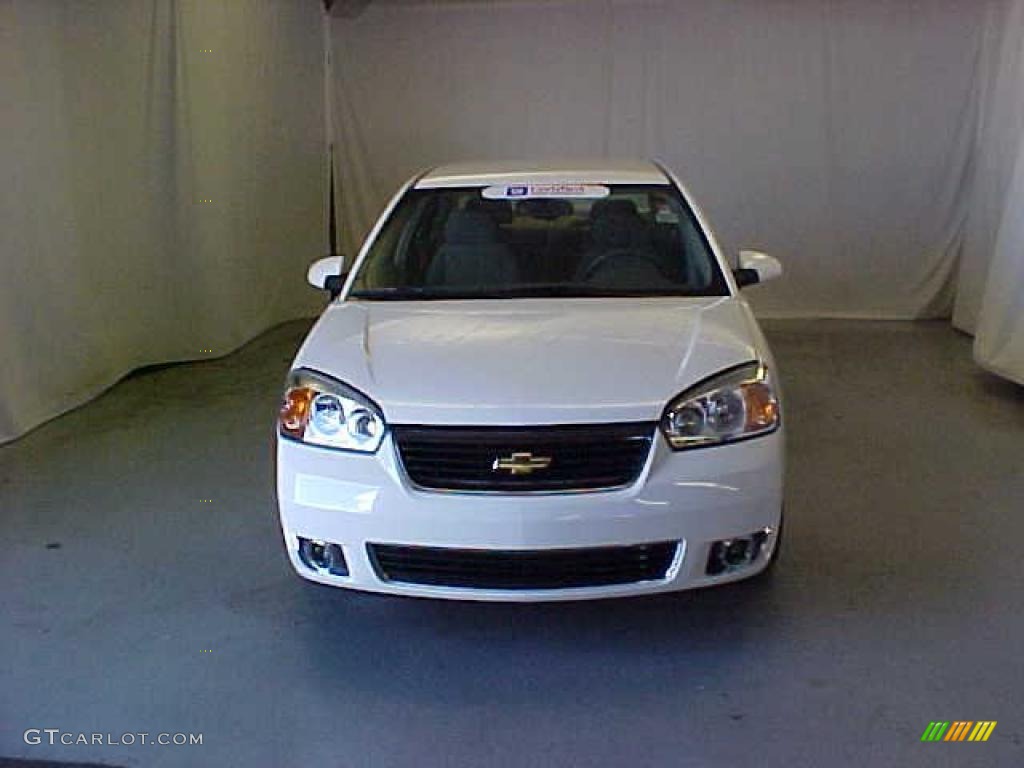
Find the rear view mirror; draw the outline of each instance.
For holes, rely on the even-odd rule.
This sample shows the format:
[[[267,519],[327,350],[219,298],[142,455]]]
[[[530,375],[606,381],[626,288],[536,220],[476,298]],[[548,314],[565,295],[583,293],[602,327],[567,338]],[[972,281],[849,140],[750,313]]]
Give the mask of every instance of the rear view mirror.
[[[750,250],[741,250],[739,254],[739,268],[732,271],[739,287],[761,283],[777,278],[782,274],[782,267],[780,262],[775,258],[762,252]]]
[[[330,294],[332,299],[339,295],[343,287],[346,275],[344,271],[344,256],[329,256],[315,261],[309,268],[307,275],[307,280],[313,287],[323,290],[327,290]]]

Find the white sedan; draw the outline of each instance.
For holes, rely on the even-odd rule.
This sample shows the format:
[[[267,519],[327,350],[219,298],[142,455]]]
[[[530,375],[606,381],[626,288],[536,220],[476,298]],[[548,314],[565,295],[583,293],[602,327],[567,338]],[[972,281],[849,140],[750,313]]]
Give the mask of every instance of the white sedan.
[[[330,292],[333,299],[305,340],[288,375],[278,420],[277,481],[282,532],[291,564],[305,579],[339,587],[423,597],[515,601],[603,598],[703,587],[754,576],[771,565],[779,549],[783,501],[783,443],[778,376],[772,356],[740,288],[779,275],[778,261],[755,251],[741,251],[738,268],[731,270],[699,209],[673,174],[650,162],[602,162],[594,166],[568,163],[457,165],[436,168],[409,180],[391,200],[349,270],[341,257],[322,259],[309,268],[309,282]]]

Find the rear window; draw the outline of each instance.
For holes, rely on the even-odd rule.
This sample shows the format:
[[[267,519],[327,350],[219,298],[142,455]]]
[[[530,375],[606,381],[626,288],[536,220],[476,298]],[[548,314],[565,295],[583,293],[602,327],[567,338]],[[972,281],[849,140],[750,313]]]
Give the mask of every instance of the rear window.
[[[410,299],[623,296],[727,296],[727,286],[692,211],[673,187],[660,185],[548,185],[544,186],[475,187],[410,190],[397,205],[369,249],[348,296],[358,299]]]

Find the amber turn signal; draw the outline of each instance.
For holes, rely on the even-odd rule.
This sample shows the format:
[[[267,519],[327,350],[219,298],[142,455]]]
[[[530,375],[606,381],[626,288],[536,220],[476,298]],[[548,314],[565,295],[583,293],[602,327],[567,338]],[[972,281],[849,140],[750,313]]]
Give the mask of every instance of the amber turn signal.
[[[279,426],[282,434],[297,438],[302,438],[309,417],[311,401],[316,394],[315,390],[309,387],[296,387],[288,389],[285,393],[279,414]]]
[[[752,382],[743,385],[741,389],[745,400],[747,415],[747,429],[754,430],[769,428],[776,424],[778,417],[778,405],[769,386],[761,382]]]

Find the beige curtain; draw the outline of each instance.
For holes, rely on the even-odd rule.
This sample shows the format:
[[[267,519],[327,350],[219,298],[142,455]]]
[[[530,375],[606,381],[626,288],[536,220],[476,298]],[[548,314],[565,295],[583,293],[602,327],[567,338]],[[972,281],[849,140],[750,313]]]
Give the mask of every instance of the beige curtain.
[[[985,115],[988,130],[992,137],[992,153],[1000,158],[990,166],[997,178],[983,177],[979,183],[988,183],[995,188],[990,197],[980,197],[975,208],[978,220],[991,222],[991,249],[982,253],[988,253],[983,290],[978,308],[974,349],[975,359],[985,368],[1024,385],[1024,0],[1013,0],[1001,23],[1002,37],[996,50],[993,85],[994,96],[987,101]]]
[[[15,437],[45,420],[92,397],[136,367],[151,363],[212,357],[229,351],[274,323],[314,311],[319,298],[302,283],[306,265],[324,250],[323,16],[319,0],[109,0],[89,3],[54,0],[5,0],[0,3],[0,86],[3,132],[0,155],[5,180],[0,190],[0,441]]]

